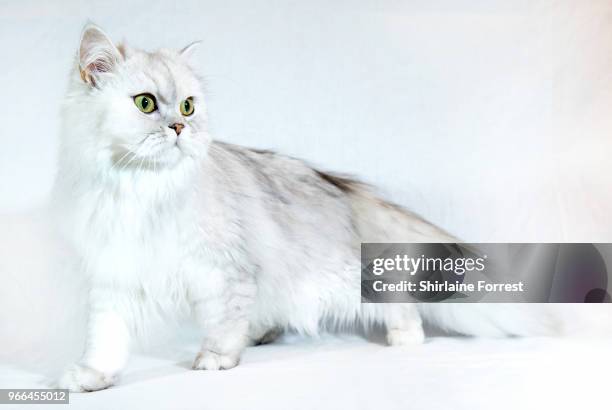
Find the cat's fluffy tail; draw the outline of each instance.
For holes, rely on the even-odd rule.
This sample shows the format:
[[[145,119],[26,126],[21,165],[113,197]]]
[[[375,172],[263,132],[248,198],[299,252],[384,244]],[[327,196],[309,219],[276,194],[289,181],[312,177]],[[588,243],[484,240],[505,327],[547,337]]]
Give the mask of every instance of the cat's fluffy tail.
[[[420,303],[419,308],[424,321],[444,331],[468,335],[488,337],[565,335],[570,336],[603,335],[612,337],[612,305],[558,304],[543,304],[497,303],[493,304],[481,303]],[[337,182],[349,196],[353,210],[355,223],[361,242],[376,242],[439,243],[460,241],[416,215],[395,205],[382,200],[366,185],[345,178],[333,176]]]

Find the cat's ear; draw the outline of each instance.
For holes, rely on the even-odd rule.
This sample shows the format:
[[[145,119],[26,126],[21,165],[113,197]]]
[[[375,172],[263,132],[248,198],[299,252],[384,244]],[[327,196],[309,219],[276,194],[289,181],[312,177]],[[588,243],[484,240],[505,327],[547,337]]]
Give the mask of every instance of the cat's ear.
[[[100,28],[90,22],[84,28],[82,32],[78,55],[80,75],[82,80],[86,83],[92,86],[96,86],[96,82],[100,76],[106,73],[112,72],[123,58],[122,54],[105,33]]]
[[[199,47],[202,42],[201,40],[200,40],[192,42],[179,51],[179,54],[183,57],[187,59],[188,59],[192,56],[195,51]]]

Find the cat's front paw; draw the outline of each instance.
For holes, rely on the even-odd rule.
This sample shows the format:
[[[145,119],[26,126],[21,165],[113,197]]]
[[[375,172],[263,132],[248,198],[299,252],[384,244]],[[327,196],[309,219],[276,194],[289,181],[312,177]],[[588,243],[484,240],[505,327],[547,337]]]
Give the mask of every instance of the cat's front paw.
[[[114,376],[108,375],[88,367],[76,364],[66,370],[63,375],[57,383],[57,387],[61,389],[67,389],[73,392],[91,392],[105,389],[113,385],[115,378]]]
[[[220,354],[209,350],[205,350],[198,353],[192,366],[192,369],[197,370],[221,370],[230,369],[238,365],[239,361],[239,354]]]
[[[390,329],[387,333],[387,341],[390,346],[404,346],[422,344],[424,341],[424,334],[423,329],[419,326],[408,330],[400,329]]]

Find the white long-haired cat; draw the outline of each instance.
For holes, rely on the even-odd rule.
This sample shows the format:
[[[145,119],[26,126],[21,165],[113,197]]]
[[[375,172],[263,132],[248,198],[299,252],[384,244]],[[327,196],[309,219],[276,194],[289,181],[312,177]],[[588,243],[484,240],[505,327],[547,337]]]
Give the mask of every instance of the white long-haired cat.
[[[202,346],[193,363],[193,369],[219,370],[237,366],[242,349],[286,329],[315,335],[323,324],[384,325],[389,345],[405,345],[423,342],[422,317],[442,327],[467,334],[494,336],[541,334],[551,332],[549,317],[532,315],[521,305],[392,304],[360,304],[360,242],[453,242],[451,237],[416,216],[380,199],[361,183],[317,171],[297,159],[212,141],[207,131],[206,103],[199,79],[187,61],[193,45],[180,51],[162,50],[150,53],[114,43],[98,28],[89,24],[84,30],[64,107],[60,167],[56,187],[56,197],[66,233],[80,254],[82,270],[90,280],[90,320],[86,350],[81,361],[68,369],[60,381],[60,387],[78,391],[93,391],[109,387],[126,363],[132,333],[147,314],[189,307],[204,334]]]

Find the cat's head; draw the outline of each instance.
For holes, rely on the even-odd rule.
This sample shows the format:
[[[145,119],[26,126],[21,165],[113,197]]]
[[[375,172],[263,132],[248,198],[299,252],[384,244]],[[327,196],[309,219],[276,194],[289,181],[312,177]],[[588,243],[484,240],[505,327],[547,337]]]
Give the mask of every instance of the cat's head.
[[[188,59],[196,44],[189,45],[181,50],[162,49],[154,52],[147,52],[124,45],[115,45],[103,31],[95,25],[89,24],[83,30],[78,50],[77,65],[73,71],[71,83],[63,113],[65,148],[85,162],[117,172],[121,171],[173,169],[183,161],[203,156],[208,145],[207,117],[200,79],[189,66]]]

